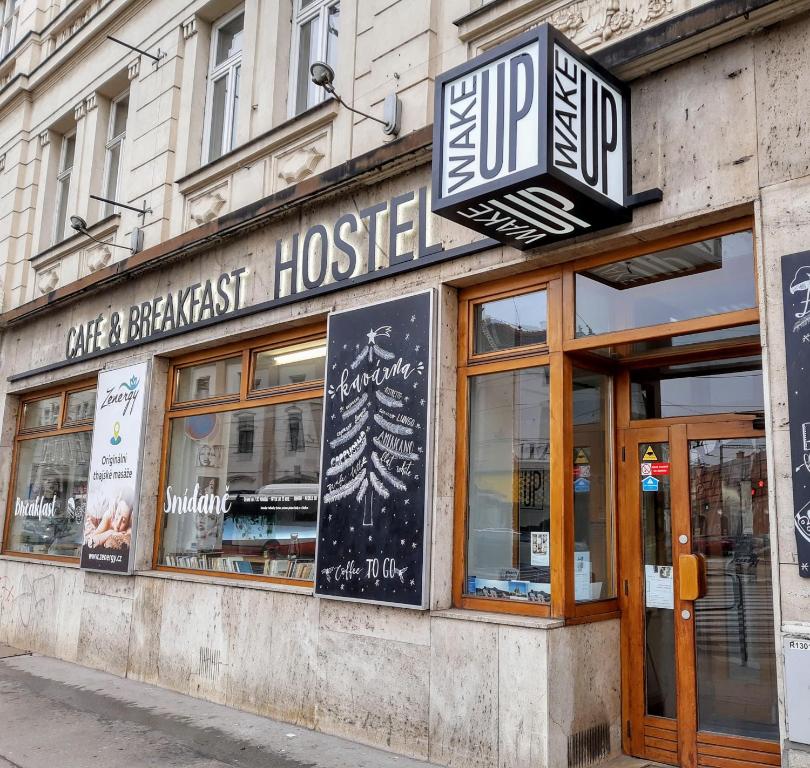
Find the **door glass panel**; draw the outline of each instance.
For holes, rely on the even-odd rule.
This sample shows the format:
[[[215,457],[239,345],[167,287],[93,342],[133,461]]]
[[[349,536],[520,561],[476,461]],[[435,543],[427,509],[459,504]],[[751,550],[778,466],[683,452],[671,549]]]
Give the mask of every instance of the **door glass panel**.
[[[707,590],[704,597],[694,603],[697,675],[698,727],[702,730],[766,739],[778,739],[775,660],[766,459],[764,438],[689,441],[690,487],[694,551],[704,556],[706,564]]]
[[[642,443],[638,446],[641,475],[639,479],[643,537],[645,589],[645,680],[646,710],[649,715],[671,718],[676,718],[675,636],[674,630],[670,476],[669,472],[670,450],[668,442]]]

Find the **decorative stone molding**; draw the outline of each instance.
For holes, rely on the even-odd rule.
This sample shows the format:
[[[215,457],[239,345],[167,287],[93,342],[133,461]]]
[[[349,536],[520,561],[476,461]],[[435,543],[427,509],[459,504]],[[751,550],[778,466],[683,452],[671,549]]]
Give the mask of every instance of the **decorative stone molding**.
[[[45,148],[50,142],[50,132],[46,130],[40,133],[39,136],[40,147]]]
[[[317,145],[312,144],[305,147],[300,147],[287,155],[279,158],[278,177],[288,184],[297,183],[312,175],[320,162],[326,156]]]
[[[86,116],[86,106],[84,101],[80,101],[74,108],[74,118],[77,123]]]
[[[85,100],[85,107],[87,114],[93,110],[98,106],[97,95],[96,93],[91,93]]]
[[[127,67],[127,71],[128,79],[131,81],[135,79],[139,76],[140,70],[140,56],[129,63]]]
[[[112,257],[111,249],[105,245],[100,245],[90,249],[86,253],[86,265],[89,272],[93,273],[106,266],[110,261]]]
[[[226,187],[222,186],[215,190],[211,190],[193,199],[188,201],[188,208],[189,218],[193,224],[199,226],[207,223],[215,219],[227,202],[227,198],[222,193],[226,191]]]
[[[182,23],[182,30],[184,39],[187,40],[197,34],[197,18],[198,17],[194,16],[187,20]]]
[[[563,5],[555,4],[554,8],[525,0],[522,7],[515,8],[515,4],[509,4],[509,12],[501,11],[499,16],[497,5],[487,14],[463,22],[460,26],[460,38],[466,42],[472,42],[475,54],[488,49],[521,32],[548,21],[583,49],[590,50],[618,37],[625,37],[651,25],[663,17],[677,14],[688,10],[695,5],[687,0],[576,0]]]
[[[38,273],[37,278],[37,287],[41,294],[45,294],[50,292],[59,284],[59,273],[58,275],[59,264],[56,264]]]

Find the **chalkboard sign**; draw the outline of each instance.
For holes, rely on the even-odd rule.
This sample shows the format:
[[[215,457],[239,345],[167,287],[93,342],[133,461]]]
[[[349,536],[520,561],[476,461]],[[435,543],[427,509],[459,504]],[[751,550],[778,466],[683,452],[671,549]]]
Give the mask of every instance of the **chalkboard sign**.
[[[810,370],[810,251],[783,257],[782,268],[788,396],[795,531],[800,576],[810,579],[810,389],[806,384]]]
[[[431,414],[433,366],[434,295],[431,291],[333,314],[328,323],[328,345],[315,584],[315,593],[320,596],[420,608],[427,608],[428,539],[430,498]]]

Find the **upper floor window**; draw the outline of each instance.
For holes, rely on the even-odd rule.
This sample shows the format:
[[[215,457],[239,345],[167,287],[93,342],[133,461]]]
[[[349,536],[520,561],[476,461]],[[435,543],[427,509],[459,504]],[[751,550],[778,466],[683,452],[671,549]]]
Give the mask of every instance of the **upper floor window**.
[[[290,109],[291,116],[296,115],[317,104],[324,98],[326,92],[311,81],[310,66],[316,61],[324,61],[336,69],[340,6],[335,0],[295,0],[295,24],[293,48],[293,58]]]
[[[57,180],[56,216],[53,242],[58,243],[66,237],[66,228],[67,210],[70,185],[74,162],[76,145],[76,131],[63,135],[61,144]]]
[[[214,25],[208,79],[203,162],[211,162],[234,148],[237,130],[240,77],[242,58],[244,23],[244,9],[239,9],[224,17]]]
[[[2,31],[0,31],[0,59],[6,56],[13,47],[16,41],[17,21],[20,0],[6,0],[5,3],[0,2],[0,17],[2,17]]]
[[[125,138],[129,104],[129,93],[127,92],[115,99],[111,106],[106,148],[104,197],[110,200],[118,200],[122,158]],[[110,204],[105,204],[104,215],[107,216],[113,213],[114,206]]]

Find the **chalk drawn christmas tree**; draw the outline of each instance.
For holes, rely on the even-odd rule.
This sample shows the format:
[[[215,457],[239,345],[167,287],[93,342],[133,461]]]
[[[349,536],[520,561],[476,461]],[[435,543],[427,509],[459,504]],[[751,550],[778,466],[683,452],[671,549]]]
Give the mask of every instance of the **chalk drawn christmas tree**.
[[[341,450],[332,457],[326,476],[334,484],[323,500],[326,505],[353,496],[358,504],[363,504],[362,526],[373,526],[376,507],[385,512],[385,503],[394,491],[406,492],[407,486],[402,477],[410,477],[409,465],[420,458],[414,447],[414,425],[404,412],[408,397],[394,386],[394,381],[407,379],[413,373],[423,375],[425,363],[409,364],[400,358],[394,362],[396,355],[380,345],[382,338],[391,338],[391,325],[369,330],[355,358],[348,366],[343,379],[350,378],[351,385],[329,386],[330,399],[340,394],[344,401],[338,410],[342,424],[338,428],[338,435],[328,443],[332,451]],[[356,396],[346,398],[347,391]]]

